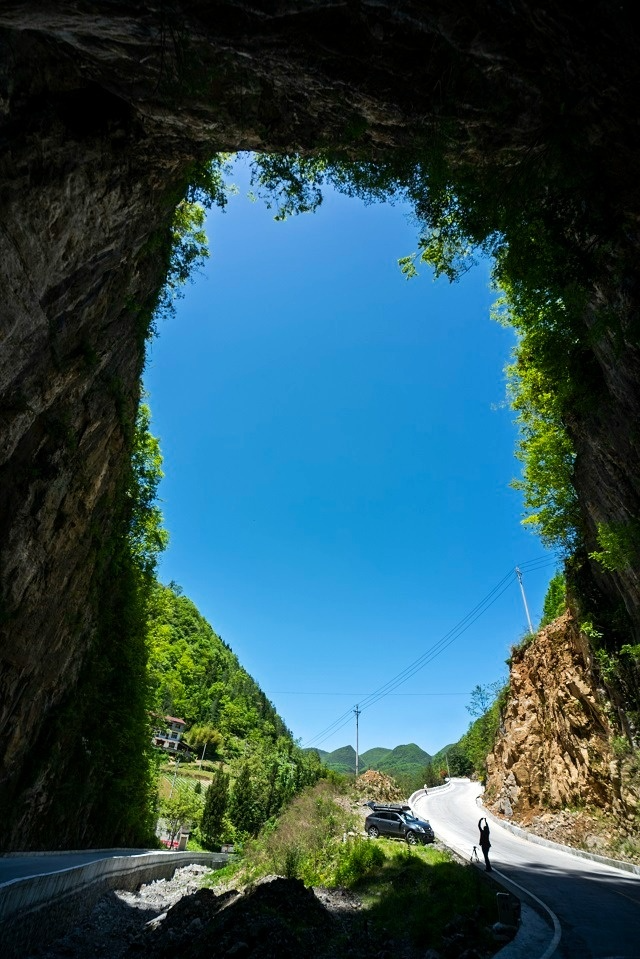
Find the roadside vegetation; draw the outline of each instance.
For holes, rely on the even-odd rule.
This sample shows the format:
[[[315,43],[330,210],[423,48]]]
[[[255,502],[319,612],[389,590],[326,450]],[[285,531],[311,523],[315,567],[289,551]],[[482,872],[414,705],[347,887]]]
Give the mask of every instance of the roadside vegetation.
[[[378,936],[413,949],[442,948],[447,937],[466,933],[472,936],[474,944],[492,953],[496,946],[489,929],[497,919],[495,889],[482,873],[454,860],[447,851],[433,846],[411,847],[399,840],[369,839],[364,833],[363,797],[354,790],[351,778],[334,775],[309,787],[296,796],[276,822],[268,824],[258,836],[245,844],[237,861],[212,874],[206,883],[216,889],[245,888],[268,876],[277,875],[299,880],[309,887],[350,890],[359,899],[360,909],[356,917],[356,927],[373,928]],[[357,928],[351,928],[350,937],[357,936]]]

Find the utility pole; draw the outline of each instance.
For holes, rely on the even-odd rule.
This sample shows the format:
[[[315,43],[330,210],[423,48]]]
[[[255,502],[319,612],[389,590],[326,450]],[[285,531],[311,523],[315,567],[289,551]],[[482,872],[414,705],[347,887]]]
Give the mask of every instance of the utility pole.
[[[359,709],[359,705],[356,705],[354,711],[356,718],[356,767],[355,774],[357,779],[359,772],[359,716],[361,712]]]
[[[524,590],[522,573],[518,567],[516,567],[515,570],[519,583],[528,623],[530,633],[533,634],[534,632],[533,626],[531,620]]]

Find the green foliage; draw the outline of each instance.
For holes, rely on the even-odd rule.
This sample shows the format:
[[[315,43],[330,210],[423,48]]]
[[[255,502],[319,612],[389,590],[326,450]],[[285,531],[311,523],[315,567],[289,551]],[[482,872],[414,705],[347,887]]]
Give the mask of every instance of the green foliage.
[[[156,583],[152,592],[148,631],[149,653],[149,680],[154,711],[183,717],[189,727],[184,739],[201,753],[206,744],[208,757],[217,756],[224,760],[229,777],[229,796],[223,832],[237,839],[254,834],[290,800],[297,791],[318,779],[324,770],[316,753],[305,753],[293,743],[291,735],[271,704],[255,682],[240,665],[237,658],[176,584],[166,587]],[[207,841],[212,841],[215,829],[207,833]]]
[[[452,777],[457,777],[470,776],[473,772],[473,764],[458,742],[449,746],[434,756],[433,763],[436,768],[446,768]]]
[[[221,840],[223,820],[228,804],[228,777],[220,766],[217,770],[206,792],[201,823],[201,833],[203,844],[207,848],[212,848]]]
[[[288,731],[272,705],[255,682],[240,665],[237,658],[201,615],[193,603],[178,590],[156,583],[152,591],[148,629],[149,655],[149,678],[154,712],[182,717],[189,727],[203,726],[215,729],[225,745],[217,748],[229,759],[243,750],[245,740],[267,740],[273,743]]]
[[[423,767],[429,763],[432,757],[414,743],[404,745],[397,746],[392,750],[388,751],[386,755],[380,758],[373,768],[395,778],[401,775],[419,775]]]
[[[473,716],[478,718],[484,716],[490,708],[503,684],[500,680],[484,685],[477,684],[471,692],[470,702],[466,707],[467,711]]]
[[[336,885],[335,873],[340,861],[343,835],[356,825],[355,817],[346,811],[339,799],[342,790],[326,780],[320,780],[314,785],[302,790],[282,812],[278,820],[262,830],[260,836],[245,847],[245,870],[248,878],[254,879],[260,876],[274,873],[303,880],[307,885]]]
[[[163,476],[162,467],[162,457],[158,440],[150,432],[151,415],[149,405],[142,403],[138,410],[131,461],[131,479],[126,493],[131,503],[131,517],[129,527],[128,544],[134,562],[141,574],[147,578],[151,577],[156,568],[158,554],[165,549],[168,543],[168,532],[162,527],[163,519],[161,511],[156,502],[158,485]]]
[[[519,431],[519,440],[515,455],[522,463],[522,479],[512,481],[512,486],[522,492],[526,515],[524,523],[534,528],[546,546],[559,549],[567,555],[577,547],[579,522],[577,497],[572,482],[575,455],[562,420],[561,405],[557,393],[557,387],[536,361],[535,339],[540,339],[538,330],[524,332],[514,351],[514,362],[506,368],[509,395]],[[512,311],[512,325],[517,326],[518,322]]]
[[[500,721],[501,713],[504,707],[508,688],[504,683],[495,682],[484,686],[477,685],[472,692],[471,701],[467,708],[472,715],[477,717],[459,743],[459,747],[473,767],[475,774],[484,779],[486,771],[486,757],[492,751]]]
[[[384,747],[374,747],[360,754],[360,768],[364,770],[369,769],[378,769],[377,764],[392,751]],[[330,754],[325,754],[324,761],[326,766],[332,765],[327,760]]]
[[[255,834],[267,819],[262,807],[259,785],[252,776],[252,772],[248,763],[242,763],[233,784],[229,802],[229,815],[235,827],[242,833]]]
[[[496,917],[495,889],[486,883],[478,872],[452,860],[448,852],[430,847],[409,849],[404,845],[390,841],[377,841],[383,846],[386,861],[373,877],[358,886],[358,892],[364,898],[367,923],[383,933],[407,941],[422,952],[430,948],[445,956],[454,934],[463,932],[473,923],[473,946],[489,956],[495,949],[495,942],[491,941],[490,928]]]
[[[340,773],[355,775],[356,756],[355,749],[350,745],[337,749],[324,755],[323,762],[326,767]],[[364,771],[366,767],[362,763],[359,767],[360,771]]]
[[[188,184],[176,205],[169,235],[158,240],[159,255],[165,255],[167,266],[164,284],[155,310],[155,318],[174,312],[174,301],[183,295],[183,288],[209,257],[209,247],[205,228],[206,210],[214,206],[224,210],[228,196],[235,188],[227,185],[224,178],[231,173],[230,154],[220,153],[205,162],[194,162],[188,172]],[[155,321],[151,321],[150,332],[155,332]]]
[[[594,625],[590,619],[580,623],[580,630],[593,641],[596,641],[601,639],[603,635]]]
[[[228,184],[226,177],[231,176],[234,154],[228,153],[219,153],[207,161],[195,161],[188,173],[188,185],[185,196],[186,202],[192,204],[199,203],[208,210],[215,206],[224,211],[227,204],[229,194],[237,192],[235,186]]]
[[[343,791],[324,779],[297,795],[275,823],[262,830],[260,836],[245,845],[243,860],[211,876],[211,884],[228,883],[232,873],[235,883],[248,883],[267,875],[283,875],[301,880],[308,886],[355,887],[365,904],[361,914],[363,942],[373,928],[388,946],[389,933],[423,950],[429,946],[442,947],[441,937],[450,921],[461,922],[460,916],[470,917],[479,926],[490,925],[495,919],[495,893],[481,879],[476,871],[452,862],[448,853],[430,847],[408,848],[405,844],[383,839],[371,840],[361,837],[362,820],[348,811]],[[347,946],[343,942],[334,949],[336,955],[345,954]],[[496,945],[486,942],[488,955]],[[358,928],[352,930],[351,936],[359,938]],[[377,944],[371,954],[380,952]]]
[[[183,738],[185,742],[195,750],[200,757],[205,757],[210,760],[214,760],[221,750],[224,742],[224,737],[218,730],[207,724],[196,724],[189,729]]]
[[[432,759],[427,753],[414,743],[397,746],[393,749],[375,747],[359,755],[359,774],[371,769],[382,772],[395,779],[405,790],[414,791],[412,784],[420,779],[424,766]],[[322,762],[329,769],[354,776],[356,755],[351,745],[336,749],[332,753],[322,752]]]
[[[121,477],[113,499],[96,505],[95,516],[109,509],[112,535],[106,538],[97,524],[94,543],[95,557],[94,601],[98,616],[95,631],[81,672],[65,701],[52,711],[40,741],[32,749],[25,779],[35,781],[42,776],[42,761],[54,764],[55,776],[49,792],[50,803],[39,818],[37,842],[46,848],[72,846],[153,845],[156,815],[157,771],[152,752],[148,710],[146,626],[149,595],[157,554],[165,541],[161,531],[161,517],[154,503],[161,462],[156,443],[149,431],[149,409],[142,405],[135,424],[130,424],[125,433],[131,445],[131,468]]]
[[[640,524],[636,519],[625,523],[598,524],[597,538],[602,550],[589,553],[590,558],[597,560],[604,569],[611,571],[622,570],[637,565],[640,554]]]
[[[611,740],[611,746],[614,754],[618,759],[622,759],[632,754],[632,748],[627,738],[623,736],[614,736]]]
[[[233,781],[229,806],[229,820],[240,833],[255,835],[264,824],[278,814],[300,790],[316,782],[324,771],[315,753],[304,753],[286,736],[279,738],[275,744],[255,742],[247,746],[243,756],[232,763],[231,770]]]
[[[421,785],[426,785],[428,788],[440,785],[442,784],[443,778],[441,775],[441,771],[442,767],[436,763],[431,761],[424,766],[415,788],[420,788]],[[446,775],[446,766],[444,769]]]
[[[535,640],[537,634],[526,629],[522,635],[519,641],[511,645],[510,651],[510,655],[506,661],[506,664],[511,667],[513,660],[519,658],[529,646],[531,646]]]
[[[545,626],[563,614],[566,610],[566,578],[564,572],[560,571],[554,575],[550,581],[544,598],[542,616],[540,624],[540,628]]]
[[[377,873],[385,860],[385,855],[381,845],[356,836],[347,840],[338,847],[337,865],[335,871],[335,884],[349,888],[355,886],[363,880]]]
[[[202,815],[203,805],[201,796],[196,793],[194,789],[182,784],[177,784],[170,796],[163,800],[160,809],[160,815],[166,821],[172,842],[183,824],[189,829],[192,824],[197,825]]]

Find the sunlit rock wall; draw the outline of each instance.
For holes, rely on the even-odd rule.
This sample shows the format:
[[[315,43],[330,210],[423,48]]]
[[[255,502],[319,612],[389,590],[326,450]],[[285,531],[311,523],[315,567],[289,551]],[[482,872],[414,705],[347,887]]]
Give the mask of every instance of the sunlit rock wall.
[[[509,695],[494,749],[487,759],[487,781],[486,800],[490,807],[509,818],[525,822],[540,810],[584,806],[609,812],[624,820],[634,811],[638,798],[624,789],[621,779],[620,764],[612,748],[612,739],[619,731],[616,709],[603,688],[598,687],[587,637],[581,632],[568,613],[540,631],[535,640],[522,651],[513,653],[510,671]]]

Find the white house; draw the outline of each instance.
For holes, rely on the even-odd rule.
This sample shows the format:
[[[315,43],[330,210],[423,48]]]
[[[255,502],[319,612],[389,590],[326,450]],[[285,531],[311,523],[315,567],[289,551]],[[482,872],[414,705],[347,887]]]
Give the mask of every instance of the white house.
[[[181,738],[186,728],[186,722],[182,719],[168,716],[164,716],[164,725],[155,729],[153,735],[153,744],[158,747],[173,753],[177,753],[179,749],[184,748],[181,744]]]

